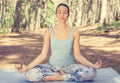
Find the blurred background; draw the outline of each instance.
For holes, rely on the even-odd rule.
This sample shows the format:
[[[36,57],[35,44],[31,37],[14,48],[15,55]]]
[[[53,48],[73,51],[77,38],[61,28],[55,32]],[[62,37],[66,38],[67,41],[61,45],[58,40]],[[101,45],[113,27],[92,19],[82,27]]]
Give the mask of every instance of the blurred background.
[[[35,57],[39,55],[42,49],[43,43],[43,36],[46,29],[55,25],[57,22],[55,15],[55,11],[56,7],[59,3],[66,3],[70,8],[70,15],[68,21],[69,25],[75,27],[77,27],[80,33],[80,48],[81,54],[87,58],[89,60],[94,63],[98,60],[98,55],[100,55],[103,62],[103,63],[107,65],[107,67],[111,67],[117,71],[120,75],[120,65],[119,67],[120,61],[120,0],[0,0],[0,69],[14,69],[14,65],[20,63],[29,64]],[[50,55],[50,51],[49,49],[48,55]]]
[[[36,30],[42,28],[47,28],[55,25],[56,24],[55,11],[56,6],[60,3],[67,3],[70,8],[70,16],[68,22],[71,26],[79,27],[88,26],[95,24],[101,27],[97,27],[100,32],[106,30],[106,28],[109,28],[120,29],[120,0],[0,0],[0,33],[19,32],[22,30]]]

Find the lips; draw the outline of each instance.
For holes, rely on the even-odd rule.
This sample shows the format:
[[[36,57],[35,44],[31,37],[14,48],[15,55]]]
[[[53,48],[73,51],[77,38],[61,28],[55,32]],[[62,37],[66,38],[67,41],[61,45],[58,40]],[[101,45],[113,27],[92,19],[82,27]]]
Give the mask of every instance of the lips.
[[[63,19],[65,18],[60,18]]]

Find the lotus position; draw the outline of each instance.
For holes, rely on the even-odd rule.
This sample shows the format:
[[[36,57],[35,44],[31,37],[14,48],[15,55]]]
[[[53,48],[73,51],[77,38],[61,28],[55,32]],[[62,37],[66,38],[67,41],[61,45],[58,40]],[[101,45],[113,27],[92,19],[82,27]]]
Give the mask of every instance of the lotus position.
[[[93,80],[96,76],[96,70],[97,68],[101,68],[103,65],[101,60],[99,58],[98,60],[95,64],[91,62],[81,55],[80,50],[79,43],[80,38],[79,31],[75,28],[72,27],[67,24],[67,20],[70,14],[69,7],[65,4],[62,3],[57,6],[55,14],[58,22],[57,23],[54,27],[48,28],[45,32],[44,36],[44,40],[43,47],[41,52],[32,62],[27,65],[23,64],[19,64],[15,66],[18,71],[21,72],[25,72],[26,79],[30,81],[86,81]],[[47,63],[43,63],[43,62],[49,55],[48,56],[49,45],[51,49],[51,54],[49,59]],[[77,63],[74,62],[77,61]]]

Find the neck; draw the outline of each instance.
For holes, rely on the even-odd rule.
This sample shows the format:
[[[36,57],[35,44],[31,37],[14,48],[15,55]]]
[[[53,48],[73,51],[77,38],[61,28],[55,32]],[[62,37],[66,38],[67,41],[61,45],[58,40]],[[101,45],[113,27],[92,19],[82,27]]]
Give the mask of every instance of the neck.
[[[66,28],[67,26],[67,24],[65,23],[58,23],[56,27],[62,29]]]

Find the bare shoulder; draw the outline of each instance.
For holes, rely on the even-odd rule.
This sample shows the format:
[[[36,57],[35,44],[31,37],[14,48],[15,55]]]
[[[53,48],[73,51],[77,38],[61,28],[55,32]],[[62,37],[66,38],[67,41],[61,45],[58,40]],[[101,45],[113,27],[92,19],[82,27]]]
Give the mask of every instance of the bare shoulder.
[[[48,27],[48,29],[46,29],[45,33],[44,31],[44,36],[50,37],[50,29]]]
[[[50,33],[50,28],[47,28],[45,31],[45,33]]]

